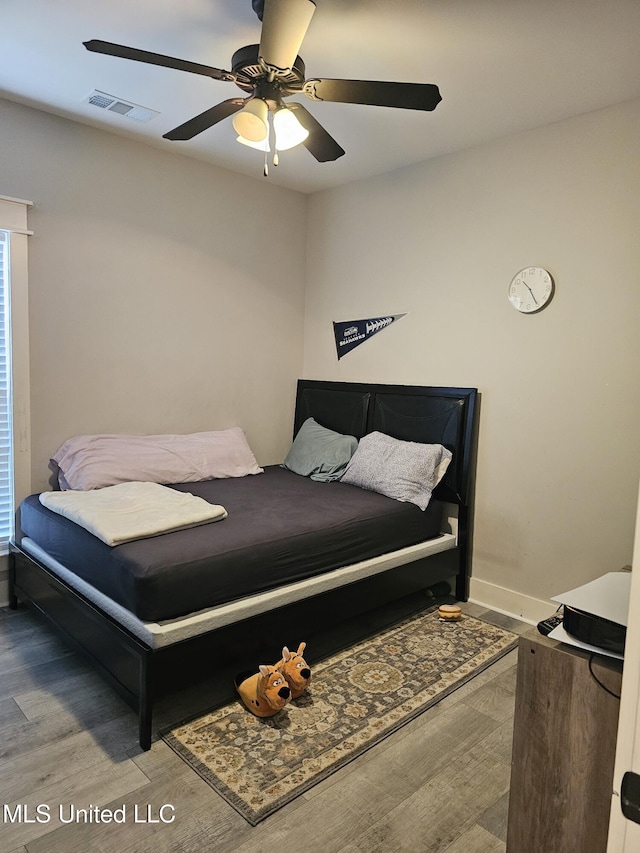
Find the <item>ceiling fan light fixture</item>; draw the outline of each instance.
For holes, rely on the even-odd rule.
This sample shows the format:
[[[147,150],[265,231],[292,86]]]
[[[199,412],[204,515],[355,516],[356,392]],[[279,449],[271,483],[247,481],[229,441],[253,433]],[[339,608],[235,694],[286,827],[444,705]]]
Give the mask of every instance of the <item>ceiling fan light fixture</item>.
[[[265,151],[265,161],[270,147],[274,152],[273,161],[275,166],[278,149],[285,150],[303,143],[308,152],[320,163],[335,161],[346,153],[340,145],[301,103],[293,103],[287,108],[282,101],[290,96],[302,94],[314,101],[375,106],[425,111],[432,111],[442,99],[437,84],[306,77],[305,63],[298,54],[316,8],[316,0],[250,0],[262,24],[259,44],[244,45],[232,54],[230,71],[154,52],[96,39],[82,42],[88,51],[104,55],[199,75],[218,81],[235,83],[247,96],[226,99],[164,134],[163,139],[187,141],[231,116],[239,141]],[[269,116],[274,116],[273,129]]]
[[[266,102],[260,98],[253,98],[241,111],[235,114],[232,121],[233,126],[239,137],[252,142],[262,142],[268,139],[269,132],[268,117],[268,106]]]
[[[304,141],[309,136],[309,131],[304,128],[291,110],[284,106],[276,110],[273,119],[276,141],[276,148],[281,151],[290,149]]]

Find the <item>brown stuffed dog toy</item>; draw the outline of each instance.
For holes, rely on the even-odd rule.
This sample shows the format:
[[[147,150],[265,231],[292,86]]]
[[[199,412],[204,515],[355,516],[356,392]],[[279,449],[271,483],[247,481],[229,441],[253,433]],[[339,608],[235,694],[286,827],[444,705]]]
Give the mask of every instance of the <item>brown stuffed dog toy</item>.
[[[275,666],[283,674],[290,689],[292,699],[298,698],[305,690],[311,681],[311,670],[302,656],[307,644],[303,642],[299,646],[297,652],[290,652],[287,647],[283,647],[282,658]]]
[[[257,673],[244,672],[237,675],[235,679],[236,689],[245,706],[255,715],[259,717],[265,717],[272,716],[284,708],[291,698],[291,691],[282,673],[274,666],[260,665]]]

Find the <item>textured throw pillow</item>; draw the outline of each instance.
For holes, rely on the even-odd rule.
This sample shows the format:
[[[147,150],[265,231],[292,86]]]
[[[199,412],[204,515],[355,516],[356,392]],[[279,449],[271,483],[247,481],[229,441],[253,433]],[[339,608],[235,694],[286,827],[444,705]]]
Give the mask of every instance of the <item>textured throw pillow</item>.
[[[314,480],[325,482],[340,479],[346,468],[358,445],[356,437],[335,432],[320,425],[312,418],[308,418],[302,425],[282,466],[297,474],[309,477]]]
[[[361,439],[357,450],[354,454],[341,481],[380,493],[403,502],[412,502],[424,510],[429,503],[433,490],[443,477],[452,457],[452,453],[441,445],[427,444],[399,440],[379,432],[372,432]]]
[[[51,460],[58,468],[58,478],[61,489],[88,490],[133,481],[173,484],[220,478],[239,477],[263,472],[249,446],[243,430],[238,426],[224,430],[180,435],[159,435],[137,436],[116,434],[82,435],[68,439],[56,452]]]

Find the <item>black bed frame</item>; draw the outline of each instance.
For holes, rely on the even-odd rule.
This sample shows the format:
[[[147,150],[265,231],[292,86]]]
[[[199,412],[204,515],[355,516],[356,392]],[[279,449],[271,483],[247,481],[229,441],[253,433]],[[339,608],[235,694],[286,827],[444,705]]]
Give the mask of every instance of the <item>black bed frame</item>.
[[[40,612],[62,635],[70,646],[87,658],[138,713],[140,747],[145,751],[151,747],[153,706],[159,697],[202,672],[202,663],[222,648],[238,648],[239,638],[260,638],[267,654],[286,625],[291,635],[298,630],[307,632],[318,619],[327,625],[330,613],[336,618],[373,605],[377,600],[387,603],[412,591],[454,578],[456,599],[467,600],[471,557],[474,479],[480,394],[474,389],[371,384],[298,380],[293,435],[309,416],[327,428],[360,437],[377,429],[399,439],[443,444],[453,452],[453,461],[433,497],[458,505],[457,546],[408,566],[402,566],[340,588],[250,619],[154,650],[13,542],[10,549],[9,604],[14,610],[20,601]],[[260,641],[251,650],[261,657]]]

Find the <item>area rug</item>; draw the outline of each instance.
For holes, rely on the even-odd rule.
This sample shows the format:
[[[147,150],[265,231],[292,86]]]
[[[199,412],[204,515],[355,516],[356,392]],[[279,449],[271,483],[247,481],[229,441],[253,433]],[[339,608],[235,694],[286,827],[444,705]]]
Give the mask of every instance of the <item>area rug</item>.
[[[467,615],[458,622],[441,621],[436,610],[406,620],[315,665],[311,647],[304,654],[312,670],[312,681],[306,692],[272,717],[259,719],[246,710],[239,700],[162,733],[164,741],[253,826],[425,711],[515,647],[517,635]]]

